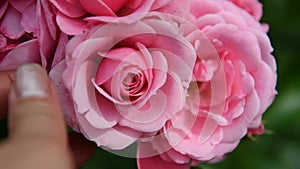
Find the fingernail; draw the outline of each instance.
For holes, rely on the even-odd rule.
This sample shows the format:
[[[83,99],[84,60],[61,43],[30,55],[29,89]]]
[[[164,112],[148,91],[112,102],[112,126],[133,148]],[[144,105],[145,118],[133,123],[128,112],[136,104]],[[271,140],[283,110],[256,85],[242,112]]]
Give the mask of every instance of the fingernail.
[[[19,67],[16,74],[16,87],[19,98],[40,98],[47,97],[49,92],[49,84],[47,75],[45,72],[39,65],[35,64],[27,64]]]

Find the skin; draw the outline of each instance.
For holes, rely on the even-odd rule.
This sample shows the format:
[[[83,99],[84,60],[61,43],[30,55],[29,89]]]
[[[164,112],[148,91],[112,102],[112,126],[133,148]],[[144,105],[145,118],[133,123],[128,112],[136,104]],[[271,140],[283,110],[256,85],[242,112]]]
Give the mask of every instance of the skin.
[[[41,98],[37,97],[19,97],[16,82],[17,80],[16,71],[12,71],[0,72],[0,119],[8,118],[8,129],[9,137],[0,142],[0,164],[1,168],[10,169],[22,169],[26,168],[35,169],[73,169],[82,165],[93,155],[94,146],[95,145],[83,138],[80,134],[70,133],[68,134],[57,94],[53,85],[47,74],[39,65],[31,64],[39,75],[45,82],[39,85],[48,85],[47,95]]]

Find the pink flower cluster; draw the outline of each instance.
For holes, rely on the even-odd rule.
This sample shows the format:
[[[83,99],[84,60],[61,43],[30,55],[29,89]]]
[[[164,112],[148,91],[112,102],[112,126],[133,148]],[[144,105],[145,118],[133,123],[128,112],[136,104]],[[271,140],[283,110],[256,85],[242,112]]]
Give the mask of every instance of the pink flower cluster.
[[[106,150],[118,150],[119,155],[126,155],[121,151],[137,143],[137,162],[140,169],[156,168],[185,169],[203,162],[217,161],[236,148],[240,141],[247,133],[253,135],[264,133],[262,115],[271,104],[276,94],[276,63],[272,53],[273,49],[266,33],[266,25],[259,22],[262,15],[262,4],[255,0],[90,0],[9,0],[0,2],[0,71],[16,69],[19,65],[30,62],[40,63],[49,73],[58,90],[68,125]]]

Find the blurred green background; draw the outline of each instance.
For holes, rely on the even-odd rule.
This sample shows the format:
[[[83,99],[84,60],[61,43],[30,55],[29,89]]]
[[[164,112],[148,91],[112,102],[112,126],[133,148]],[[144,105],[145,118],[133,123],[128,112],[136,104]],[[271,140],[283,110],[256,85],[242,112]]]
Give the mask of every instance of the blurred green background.
[[[278,82],[277,89],[279,93],[275,101],[265,114],[264,118],[266,129],[272,131],[274,134],[267,134],[260,136],[254,141],[247,138],[243,139],[237,149],[233,152],[222,162],[215,164],[205,164],[200,166],[205,169],[300,169],[300,53],[300,2],[297,0],[262,0],[264,7],[264,16],[262,20],[270,25],[269,35],[275,50],[273,53],[277,60],[278,68]],[[130,169],[137,169],[135,159],[122,158],[100,150],[97,150],[94,157],[81,169],[119,169],[123,168]]]
[[[270,30],[269,34],[275,51],[273,53],[277,60],[278,68],[278,82],[277,89],[279,93],[275,101],[265,114],[264,118],[266,129],[272,131],[272,134],[267,134],[260,136],[254,141],[247,138],[243,139],[237,149],[233,152],[222,162],[215,164],[203,164],[200,168],[207,169],[300,169],[300,79],[300,56],[297,51],[300,51],[300,16],[299,1],[295,0],[261,0],[264,5],[264,16],[262,22],[267,22],[270,26]],[[136,169],[136,160],[117,156],[102,150],[98,149],[92,159],[80,169],[119,169],[123,168],[130,169]],[[5,136],[6,123],[3,120],[0,124],[0,138]]]

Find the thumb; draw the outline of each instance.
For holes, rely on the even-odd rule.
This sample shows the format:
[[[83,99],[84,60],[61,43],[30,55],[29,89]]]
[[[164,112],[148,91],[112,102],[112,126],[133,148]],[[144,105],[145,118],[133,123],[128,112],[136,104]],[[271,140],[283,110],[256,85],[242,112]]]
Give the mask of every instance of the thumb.
[[[18,70],[17,69],[15,83],[12,87],[9,96],[9,107],[8,122],[9,136],[7,141],[14,149],[18,149],[18,153],[13,156],[20,156],[28,158],[27,162],[28,166],[22,168],[31,168],[35,165],[38,165],[43,168],[68,168],[73,165],[70,153],[69,152],[67,137],[67,133],[64,122],[63,116],[55,89],[45,71],[38,64],[29,64],[21,66]]]
[[[11,90],[10,94],[9,113],[8,117],[9,119],[9,131],[10,135],[9,138],[14,139],[28,139],[47,140],[63,145],[67,145],[67,136],[64,122],[63,118],[63,114],[60,108],[56,93],[51,82],[46,73],[39,65],[35,64],[28,64],[22,66],[17,70],[16,75],[15,83]]]

